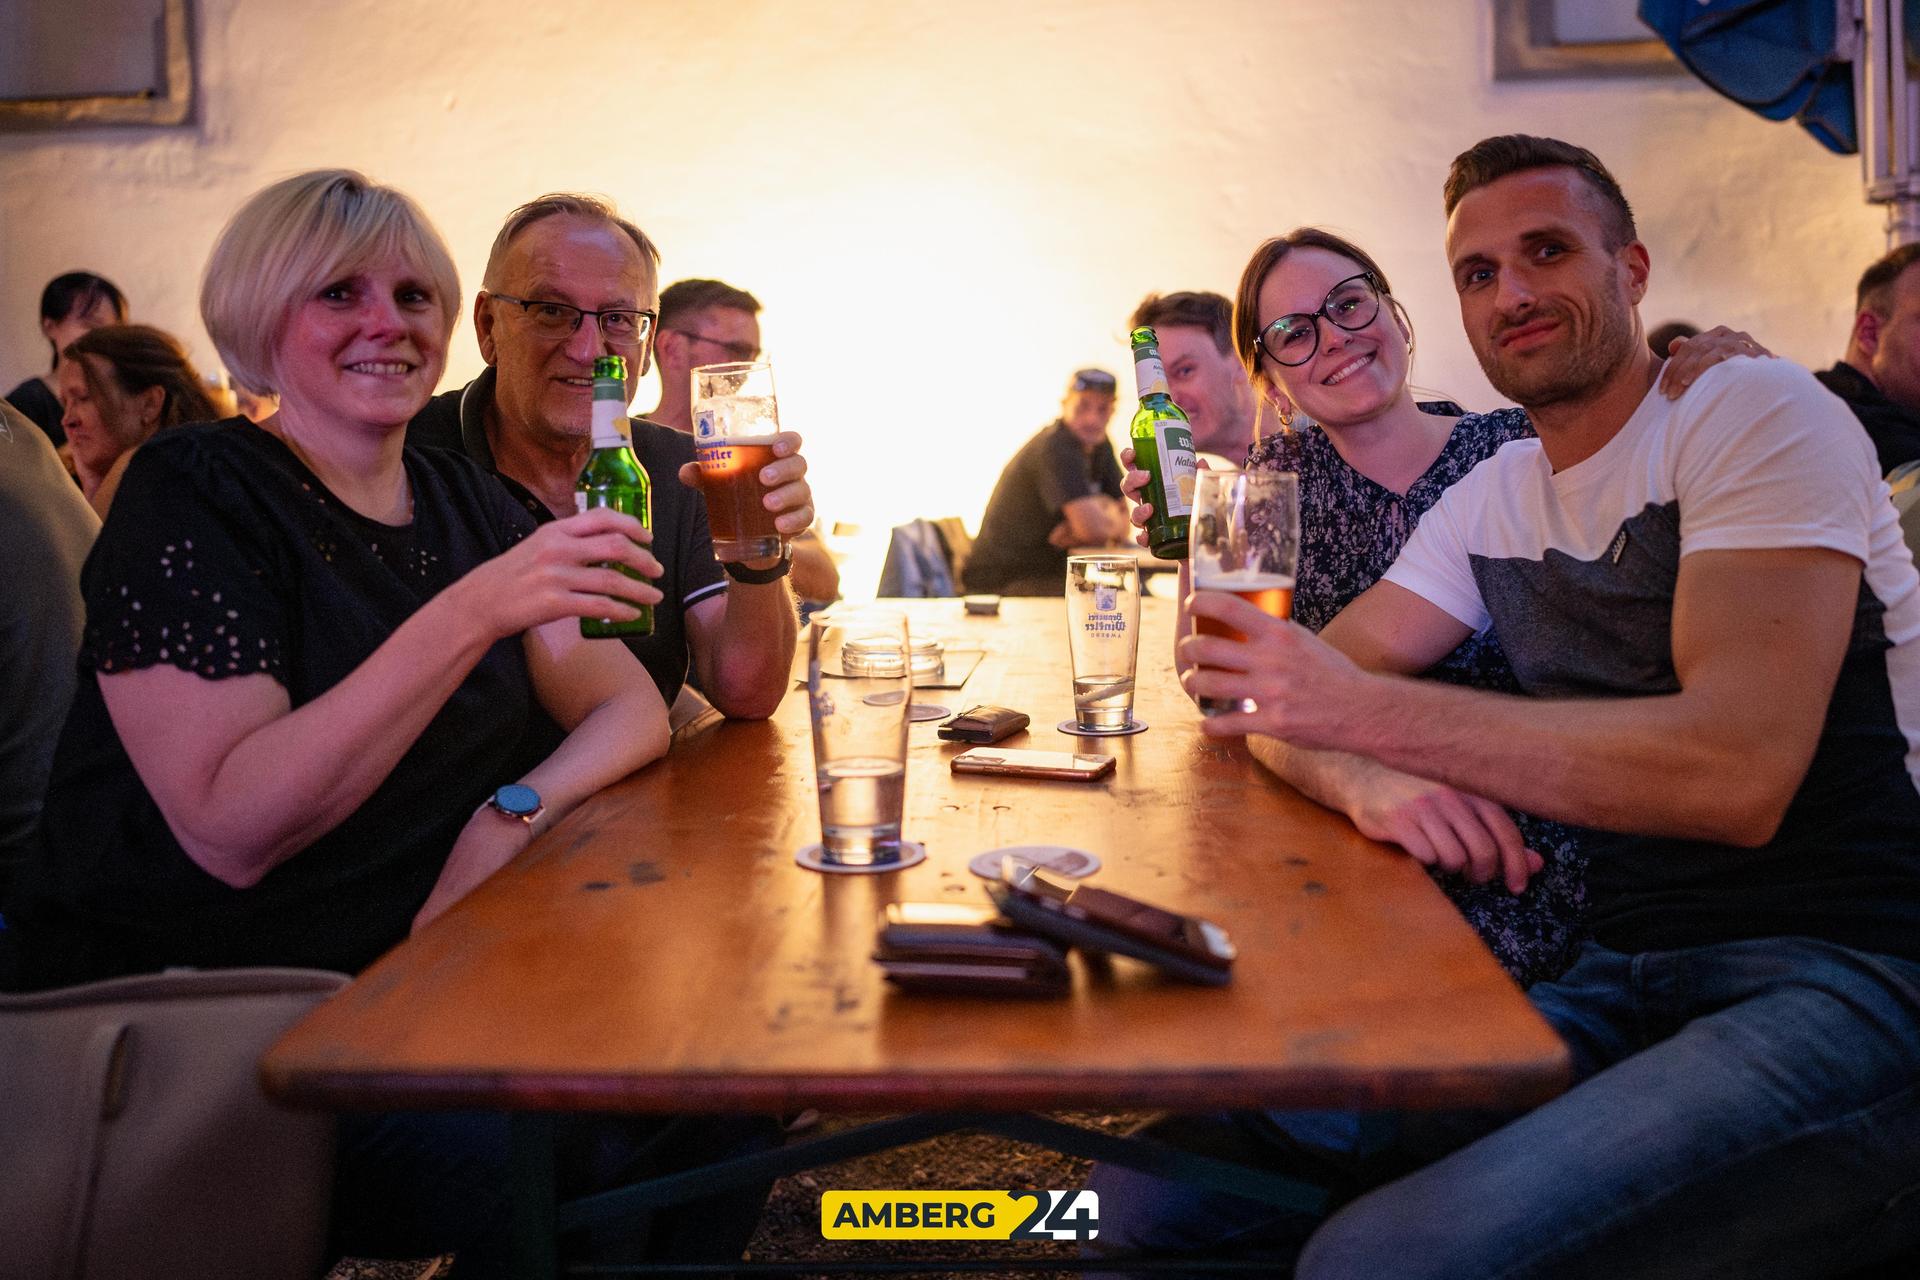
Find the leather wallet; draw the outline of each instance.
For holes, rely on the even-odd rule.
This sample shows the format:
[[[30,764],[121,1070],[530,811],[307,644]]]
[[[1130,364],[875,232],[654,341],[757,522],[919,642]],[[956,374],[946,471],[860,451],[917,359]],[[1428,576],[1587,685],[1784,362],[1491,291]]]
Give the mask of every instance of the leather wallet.
[[[1007,708],[987,705],[979,705],[968,709],[944,722],[937,731],[939,738],[979,745],[998,742],[1026,728],[1031,720],[1027,714]]]
[[[1053,996],[1064,994],[1071,984],[1063,947],[1054,941],[1018,930],[1000,918],[994,908],[962,904],[891,903],[882,915],[874,957],[890,981],[904,990],[959,994]]]

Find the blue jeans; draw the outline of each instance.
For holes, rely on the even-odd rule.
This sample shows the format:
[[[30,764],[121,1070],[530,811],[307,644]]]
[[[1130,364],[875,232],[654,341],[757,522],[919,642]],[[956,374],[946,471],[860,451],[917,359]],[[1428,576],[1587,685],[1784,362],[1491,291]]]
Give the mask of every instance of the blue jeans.
[[[1113,1165],[1096,1168],[1103,1248],[1173,1250],[1242,1245],[1265,1251],[1311,1280],[1597,1278],[1735,1276],[1745,1279],[1827,1275],[1882,1260],[1920,1242],[1920,964],[1792,937],[1626,956],[1588,943],[1561,979],[1534,985],[1528,996],[1572,1048],[1576,1087],[1520,1117],[1449,1113],[1369,1117],[1311,1112],[1175,1118],[1149,1134],[1230,1157],[1257,1150],[1261,1163],[1327,1187],[1344,1206],[1321,1224],[1220,1194],[1189,1190]]]

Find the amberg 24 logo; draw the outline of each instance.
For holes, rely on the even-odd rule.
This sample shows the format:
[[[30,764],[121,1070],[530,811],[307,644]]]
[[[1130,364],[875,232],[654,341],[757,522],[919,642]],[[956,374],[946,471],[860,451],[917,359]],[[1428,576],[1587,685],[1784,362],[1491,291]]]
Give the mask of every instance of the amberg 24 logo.
[[[940,1239],[1085,1241],[1098,1237],[1099,1212],[1097,1192],[1086,1189],[1030,1191],[833,1191],[822,1194],[821,1227],[823,1238],[845,1240]]]

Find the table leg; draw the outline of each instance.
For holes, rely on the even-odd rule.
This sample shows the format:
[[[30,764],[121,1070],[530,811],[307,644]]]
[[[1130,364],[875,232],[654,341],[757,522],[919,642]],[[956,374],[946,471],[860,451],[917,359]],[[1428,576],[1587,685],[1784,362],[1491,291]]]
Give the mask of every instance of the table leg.
[[[509,1166],[512,1197],[512,1274],[532,1280],[550,1280],[558,1275],[557,1232],[557,1191],[555,1169],[555,1117],[539,1113],[513,1113],[510,1118]]]

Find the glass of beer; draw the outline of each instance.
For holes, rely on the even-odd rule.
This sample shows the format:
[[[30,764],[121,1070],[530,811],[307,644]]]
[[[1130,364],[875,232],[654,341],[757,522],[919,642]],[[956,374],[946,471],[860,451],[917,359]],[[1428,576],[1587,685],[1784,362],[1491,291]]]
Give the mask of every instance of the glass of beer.
[[[1119,733],[1131,728],[1138,641],[1141,585],[1137,562],[1131,555],[1081,555],[1068,558],[1066,606],[1073,677],[1076,726],[1087,733]]]
[[[1199,472],[1190,528],[1191,583],[1196,591],[1224,591],[1239,596],[1275,619],[1290,617],[1299,545],[1297,475],[1290,473],[1236,470],[1210,470]],[[1209,716],[1256,709],[1250,699],[1200,698],[1200,711]],[[1194,615],[1196,633],[1246,641],[1246,635],[1215,620]]]
[[[907,619],[899,612],[875,609],[816,616],[809,627],[808,688],[822,839],[822,863],[849,867],[875,867],[900,862],[912,666]]]
[[[700,366],[692,369],[692,401],[696,455],[706,499],[716,558],[729,562],[774,557],[780,555],[783,541],[764,502],[767,490],[760,480],[760,470],[774,460],[773,439],[780,430],[771,363],[757,362]]]

